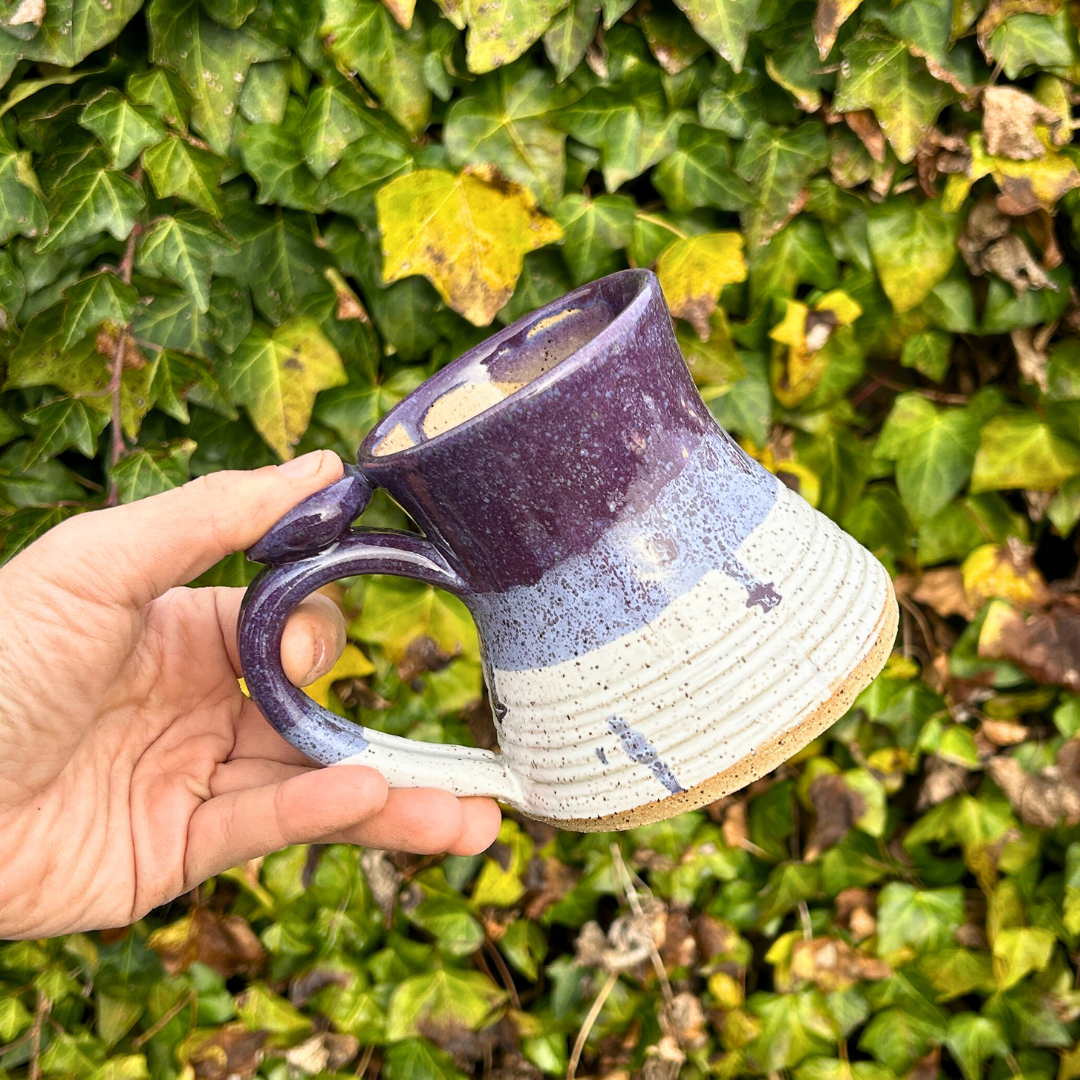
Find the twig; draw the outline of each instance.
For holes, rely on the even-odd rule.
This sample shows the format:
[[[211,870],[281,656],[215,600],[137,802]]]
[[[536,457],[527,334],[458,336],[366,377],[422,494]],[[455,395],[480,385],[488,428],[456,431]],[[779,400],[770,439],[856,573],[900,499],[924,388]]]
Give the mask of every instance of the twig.
[[[132,1039],[132,1048],[138,1050],[158,1033],[187,1006],[194,1003],[197,997],[196,991],[192,990],[183,998],[171,1007],[148,1029],[138,1036]]]
[[[500,952],[495,944],[489,937],[485,935],[484,946],[491,956],[499,972],[502,981],[509,995],[512,1007],[517,1011],[521,1011],[521,1002],[512,976]]]
[[[130,328],[130,323],[118,331],[118,337],[113,359],[109,390],[111,401],[111,460],[109,494],[105,505],[115,505],[119,500],[118,486],[111,476],[111,471],[127,451],[122,428],[122,412],[121,408],[123,364],[126,342]],[[124,255],[117,271],[118,275],[126,285],[130,285],[132,277],[136,242],[141,230],[140,224],[136,221],[127,239]],[[142,166],[137,166],[130,175],[137,185],[142,181]]]
[[[375,1050],[375,1044],[369,1044],[365,1049],[355,1070],[355,1074],[359,1080],[363,1080]]]
[[[926,643],[930,650],[932,658],[942,651],[938,644],[926,617],[917,605],[904,596],[899,596],[898,599],[901,605],[910,613],[917,623]]]
[[[641,905],[622,857],[621,850],[616,842],[612,842],[611,847],[613,860],[626,900],[635,916],[641,917],[643,913]],[[650,959],[660,982],[665,1002],[670,1008],[674,998],[664,965],[655,944],[650,944]]]
[[[804,940],[813,940],[813,930],[808,906],[804,898],[798,902],[797,908],[801,923]]]
[[[41,1080],[40,1054],[41,1050],[41,1035],[44,1022],[51,1009],[52,1001],[39,989],[32,1027],[29,1034],[31,1045],[31,1056],[28,1071],[28,1080]]]
[[[578,1064],[588,1036],[618,979],[618,972],[611,972],[595,999],[582,1025],[572,1050],[567,1069],[567,1080],[574,1080]]]

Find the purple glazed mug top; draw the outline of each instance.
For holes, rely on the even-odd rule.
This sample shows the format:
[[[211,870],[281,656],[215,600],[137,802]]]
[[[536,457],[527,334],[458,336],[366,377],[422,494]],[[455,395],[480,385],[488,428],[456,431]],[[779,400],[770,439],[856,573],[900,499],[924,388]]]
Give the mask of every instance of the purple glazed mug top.
[[[355,761],[377,767],[395,787],[438,786],[460,795],[491,795],[532,816],[577,830],[629,827],[703,805],[767,772],[835,721],[882,666],[895,637],[896,605],[888,575],[874,557],[745,454],[714,421],[687,373],[656,276],[631,269],[591,283],[507,327],[445,367],[392,409],[369,434],[344,478],[300,504],[249,551],[267,565],[246,595],[239,628],[240,657],[249,691],[269,722],[293,745],[324,766]],[[286,617],[299,600],[331,580],[360,573],[389,573],[415,578],[459,595],[476,620],[501,752],[417,742],[360,727],[315,704],[284,677],[278,652]],[[350,527],[378,485],[411,515],[423,536]]]

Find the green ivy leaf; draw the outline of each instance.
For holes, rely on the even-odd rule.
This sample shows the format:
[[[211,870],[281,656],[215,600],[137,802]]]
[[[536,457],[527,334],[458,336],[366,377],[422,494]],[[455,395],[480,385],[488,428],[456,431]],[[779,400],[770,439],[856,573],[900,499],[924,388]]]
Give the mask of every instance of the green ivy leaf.
[[[31,163],[31,155],[26,151],[18,151],[0,146],[0,243],[6,243],[17,234],[35,239],[48,228],[48,212],[45,206],[41,189]]]
[[[562,194],[565,174],[565,134],[554,125],[550,114],[578,96],[570,88],[556,86],[543,71],[518,63],[477,80],[471,92],[454,102],[448,111],[443,132],[444,141],[451,163],[456,167],[489,163],[496,165],[505,176],[529,188],[542,206],[553,206]]]
[[[935,286],[945,278],[956,257],[956,240],[961,225],[959,215],[943,212],[939,202],[927,201],[916,204],[907,198],[901,197],[887,201],[871,211],[867,231],[871,254],[883,289],[897,312],[909,311],[924,300]]]
[[[166,130],[151,109],[133,103],[117,90],[109,88],[85,105],[79,119],[79,124],[94,134],[107,149],[113,167],[126,170],[145,148],[165,138]]]
[[[741,72],[750,31],[753,25],[760,0],[676,0],[697,33],[728,62],[736,73]]]
[[[425,1021],[436,1026],[451,1025],[469,1030],[478,1030],[495,1009],[505,1000],[506,994],[478,971],[443,968],[406,978],[397,987],[390,998],[387,1020],[387,1038],[392,1041],[417,1035]]]
[[[191,439],[181,439],[161,446],[137,447],[114,465],[110,473],[111,479],[116,483],[122,502],[130,502],[166,491],[182,485],[189,478],[189,461],[197,445]]]
[[[844,62],[832,107],[843,112],[871,108],[900,162],[907,163],[913,159],[920,140],[954,96],[949,87],[936,79],[928,72],[924,61],[912,55],[905,43],[872,31],[863,30],[843,48]]]
[[[886,958],[909,949],[917,953],[938,949],[949,941],[954,931],[964,920],[964,901],[962,889],[952,887],[939,889],[921,890],[902,882],[891,882],[880,892],[878,904],[878,934],[877,951],[879,956]]]
[[[346,69],[357,72],[381,100],[393,117],[412,135],[416,135],[426,126],[431,106],[431,92],[422,78],[425,38],[423,23],[417,20],[407,32],[394,20],[385,6],[378,0],[325,0],[320,35],[329,42],[328,47],[335,60]]]
[[[24,463],[25,467],[30,468],[39,461],[53,457],[72,447],[86,458],[94,458],[96,451],[98,437],[109,421],[108,413],[92,409],[80,398],[64,397],[34,408],[23,414],[23,420],[36,429],[35,437]]]
[[[631,243],[635,214],[634,202],[624,196],[606,195],[591,199],[583,195],[571,194],[564,197],[556,209],[555,215],[564,232],[564,257],[576,285],[598,276],[607,270],[618,268],[613,254]]]
[[[1000,1025],[993,1020],[970,1013],[959,1013],[950,1018],[948,1035],[945,1044],[967,1080],[977,1080],[981,1076],[983,1062],[988,1058],[999,1058],[1009,1053],[1010,1049],[1001,1032]]]
[[[124,174],[106,169],[91,169],[74,173],[55,190],[53,197],[56,209],[47,235],[40,239],[35,250],[43,253],[74,245],[98,232],[107,231],[117,240],[125,240],[134,226],[136,216],[146,203],[140,187]]]
[[[193,145],[189,140],[176,134],[145,150],[143,156],[144,167],[159,199],[176,196],[219,218],[223,209],[223,198],[220,182],[226,161],[212,152]]]
[[[140,269],[167,279],[184,289],[200,312],[206,312],[210,305],[210,280],[214,258],[235,252],[238,247],[209,222],[196,215],[163,216],[139,240],[136,259]]]
[[[688,122],[680,128],[678,149],[663,159],[653,171],[652,182],[674,213],[689,213],[702,206],[731,211],[744,209],[754,201],[753,194],[732,168],[731,156],[727,140],[706,128]]]
[[[559,82],[564,81],[580,64],[595,36],[599,24],[601,7],[598,0],[574,0],[556,15],[542,37],[546,55],[554,68]]]
[[[329,82],[316,87],[309,96],[303,116],[298,126],[303,161],[316,177],[322,178],[340,161],[346,149],[358,139],[372,131],[364,106],[346,83]]]
[[[569,0],[461,0],[461,5],[468,28],[466,43],[468,69],[475,74],[486,73],[511,62],[523,54],[543,33],[555,15],[568,5]]]
[[[215,152],[227,152],[244,82],[252,63],[282,58],[286,51],[248,24],[238,29],[227,29],[202,12],[199,0],[151,0],[147,15],[150,34],[150,60],[177,71],[192,98],[191,124]]]
[[[68,286],[64,292],[63,331],[60,342],[61,349],[69,349],[89,333],[107,322],[124,327],[130,322],[138,301],[138,291],[112,272],[104,271],[82,279]]]

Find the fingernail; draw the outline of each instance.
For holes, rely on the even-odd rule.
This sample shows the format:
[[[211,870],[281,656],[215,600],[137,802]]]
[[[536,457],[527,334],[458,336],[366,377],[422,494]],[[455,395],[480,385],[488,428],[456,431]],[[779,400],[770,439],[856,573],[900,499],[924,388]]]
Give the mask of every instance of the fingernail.
[[[278,466],[279,472],[291,479],[303,479],[308,478],[316,474],[321,466],[323,451],[316,450],[286,462]]]

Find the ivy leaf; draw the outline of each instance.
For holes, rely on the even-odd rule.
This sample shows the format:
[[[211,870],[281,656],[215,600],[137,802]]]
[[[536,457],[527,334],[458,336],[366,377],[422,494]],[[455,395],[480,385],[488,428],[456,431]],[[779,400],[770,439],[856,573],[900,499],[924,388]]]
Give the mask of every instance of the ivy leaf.
[[[683,110],[669,111],[660,81],[649,71],[641,71],[614,88],[598,87],[589,91],[582,99],[559,113],[558,121],[576,140],[600,150],[605,187],[610,193],[641,173],[676,149],[680,126],[691,117]]]
[[[304,110],[298,101],[290,99],[284,118],[280,122],[251,124],[235,142],[246,171],[257,181],[258,202],[276,204],[295,209],[319,212],[325,208],[319,182],[305,164],[302,149],[300,127]]]
[[[558,88],[542,70],[517,64],[500,70],[477,81],[472,92],[453,103],[447,113],[443,136],[450,162],[455,166],[493,164],[504,175],[532,191],[541,206],[553,206],[562,194],[565,174],[565,134],[553,124],[550,114],[577,96],[571,88]]]
[[[109,413],[91,409],[84,400],[72,397],[64,397],[37,407],[24,414],[23,419],[38,431],[24,461],[24,468],[31,468],[39,461],[54,457],[72,447],[88,459],[95,456],[98,437],[109,421]]]
[[[838,1036],[837,1024],[828,1011],[824,994],[816,990],[801,993],[781,995],[759,992],[751,996],[746,1005],[750,1012],[761,1019],[761,1032],[749,1048],[749,1052],[757,1067],[755,1071],[766,1072],[797,1066],[808,1055],[826,1053]]]
[[[530,193],[516,184],[500,183],[483,171],[465,172],[458,176],[441,170],[421,170],[394,180],[378,191],[376,198],[383,252],[383,278],[389,283],[418,272],[429,279],[447,304],[477,326],[487,326],[512,294],[526,252],[563,238],[559,224],[538,211]]]
[[[844,47],[844,59],[832,107],[841,112],[871,109],[900,161],[906,163],[913,159],[920,140],[954,96],[952,91],[928,72],[924,61],[913,56],[903,42],[872,31],[863,30]]]
[[[278,323],[293,313],[306,296],[329,290],[324,271],[330,263],[327,254],[315,245],[308,219],[298,214],[280,210],[263,210],[244,201],[231,204],[222,224],[240,247],[237,253],[217,257],[214,272],[229,276],[250,287],[256,308],[269,322]]]
[[[742,215],[750,246],[756,246],[765,242],[799,210],[797,200],[810,176],[828,162],[829,151],[823,125],[815,121],[808,121],[790,129],[775,128],[759,121],[751,127],[736,159],[735,171],[755,195],[754,204]]]
[[[736,73],[741,72],[749,35],[759,4],[759,0],[675,0],[679,7],[686,15],[695,31],[727,61]]]
[[[387,379],[373,382],[355,377],[351,371],[348,384],[323,392],[317,399],[314,415],[317,420],[332,429],[341,437],[351,454],[355,455],[365,435],[389,410],[424,381],[422,372],[414,368],[402,368]]]
[[[136,257],[138,268],[170,280],[186,291],[200,312],[207,312],[210,302],[210,280],[214,258],[235,252],[239,248],[211,225],[193,214],[161,217],[140,239]]]
[[[934,950],[949,942],[954,931],[965,919],[963,892],[959,887],[920,890],[903,882],[891,882],[880,892],[878,904],[878,955],[885,959],[911,950],[917,953]]]
[[[0,145],[0,243],[6,243],[14,236],[19,234],[33,239],[45,232],[48,226],[48,212],[45,206],[41,189],[31,163],[31,154],[27,151],[17,151]]]
[[[187,134],[191,108],[191,98],[183,84],[167,68],[153,67],[147,71],[132,73],[128,78],[125,86],[128,97],[137,104],[146,106],[160,119],[183,134]]]
[[[177,196],[212,215],[221,216],[223,208],[223,196],[220,183],[226,161],[212,152],[196,146],[183,136],[171,135],[143,152],[143,165],[159,199]]]
[[[1006,989],[1014,985],[1031,972],[1044,970],[1049,963],[1054,950],[1056,939],[1053,931],[1040,927],[1012,927],[998,931],[992,942],[995,975],[1001,988]]]
[[[207,363],[196,357],[168,350],[162,350],[155,362],[154,374],[151,392],[156,408],[184,424],[189,424],[191,420],[187,402],[193,393],[201,402],[234,420],[238,415],[228,400],[222,396],[221,390]]]
[[[305,163],[316,177],[321,178],[339,161],[347,148],[358,139],[372,130],[366,118],[365,109],[348,86],[335,83],[327,83],[316,87],[311,93],[298,128],[301,149]]]
[[[291,78],[295,70],[287,60],[277,60],[253,64],[249,69],[239,101],[239,110],[242,116],[254,124],[269,123],[278,125],[282,122],[290,98]]]
[[[70,517],[73,511],[67,507],[32,506],[19,509],[7,516],[0,518],[0,538],[2,542],[0,549],[0,563],[10,559],[58,524]]]
[[[88,55],[113,40],[139,9],[142,0],[112,0],[107,7],[96,0],[53,0],[45,5],[45,14],[37,34],[22,46],[22,55],[25,59],[71,68],[78,64]]]
[[[951,1017],[945,1045],[959,1066],[966,1080],[977,1080],[981,1075],[983,1062],[988,1058],[1000,1058],[1009,1053],[1011,1049],[1002,1034],[1000,1026],[996,1021],[970,1013],[960,1013]]]
[[[664,197],[670,209],[678,214],[689,213],[704,205],[730,211],[742,210],[754,201],[753,194],[732,168],[730,150],[726,139],[707,129],[688,122],[681,127],[678,140],[678,149],[659,162],[652,174],[652,183]]]
[[[1080,472],[1080,444],[1064,438],[1032,412],[1013,410],[995,416],[983,426],[972,472],[971,489],[972,493],[1002,489],[1018,488],[1040,491],[1053,491],[1072,476]]]
[[[412,135],[417,135],[426,126],[431,106],[431,93],[422,77],[426,37],[419,21],[408,30],[403,29],[379,0],[326,0],[323,7],[324,17],[319,33],[327,42],[332,56],[346,69],[357,72],[380,99],[394,118]]]
[[[575,70],[584,58],[590,44],[594,38],[600,21],[600,3],[596,0],[573,0],[556,15],[542,37],[546,55],[554,67],[558,81],[562,82]]]
[[[662,252],[656,264],[656,271],[669,307],[674,316],[687,319],[694,327],[703,342],[710,337],[710,317],[715,309],[724,286],[746,280],[747,272],[741,235],[735,232],[715,232],[676,240]]]
[[[139,186],[128,176],[109,169],[92,169],[74,173],[57,188],[53,197],[56,209],[47,235],[40,239],[35,250],[42,253],[74,245],[98,232],[107,231],[117,240],[124,240],[134,227],[136,216],[146,203]]]
[[[150,34],[150,60],[170,68],[179,74],[192,97],[191,124],[215,152],[227,152],[244,82],[251,64],[281,58],[286,54],[284,49],[259,33],[247,23],[239,29],[229,29],[220,25],[202,11],[198,0],[151,0],[147,15]]]
[[[340,356],[313,319],[296,316],[269,332],[259,326],[254,327],[231,355],[220,366],[222,381],[234,400],[245,407],[255,427],[281,459],[288,459],[308,426],[316,395],[319,391],[344,384],[347,378]]]
[[[481,972],[463,969],[443,968],[407,978],[398,985],[390,998],[387,1020],[387,1038],[392,1041],[418,1034],[424,1025],[449,1026],[477,1030],[506,997],[506,993],[498,988]]]
[[[1064,11],[1060,9],[1052,16],[1021,11],[1012,14],[994,30],[985,49],[989,57],[1000,64],[1008,79],[1015,80],[1031,65],[1066,73],[1075,61],[1073,50],[1070,46],[1070,27]]]
[[[960,227],[959,215],[943,211],[939,202],[925,201],[917,204],[901,196],[872,209],[866,230],[871,253],[882,287],[897,312],[909,311],[923,301],[937,284],[945,278],[957,254],[956,240]]]
[[[215,21],[228,28],[235,29],[242,25],[257,6],[257,0],[201,0],[203,8]]]
[[[905,507],[917,525],[926,522],[940,511],[962,488],[970,475],[979,441],[979,424],[977,416],[965,409],[938,409],[922,396],[912,393],[899,396],[883,428],[876,451],[879,456],[897,461],[897,486]]]
[[[106,148],[113,166],[121,170],[126,169],[146,147],[158,142],[165,137],[167,131],[151,109],[133,103],[117,90],[109,88],[85,105],[79,119],[79,124],[94,134]]]
[[[625,196],[606,195],[593,199],[577,194],[568,194],[560,203],[556,211],[556,218],[563,230],[565,239],[564,257],[576,284],[581,284],[598,276],[606,270],[618,268],[610,262],[613,253],[627,247],[631,242],[635,219],[635,204]]]
[[[110,477],[116,484],[122,502],[130,502],[170,490],[183,484],[189,478],[189,461],[197,445],[192,439],[182,439],[158,446],[138,447],[122,458],[111,468]]]
[[[468,28],[466,43],[468,69],[475,74],[485,73],[507,64],[521,56],[543,33],[555,15],[568,5],[569,0],[462,0],[462,8]]]
[[[97,329],[102,323],[109,322],[118,326],[125,326],[130,322],[138,300],[138,293],[136,289],[111,272],[104,271],[83,279],[67,287],[64,293],[66,301],[63,316],[63,332],[60,343],[62,349],[68,349],[90,332]]]

